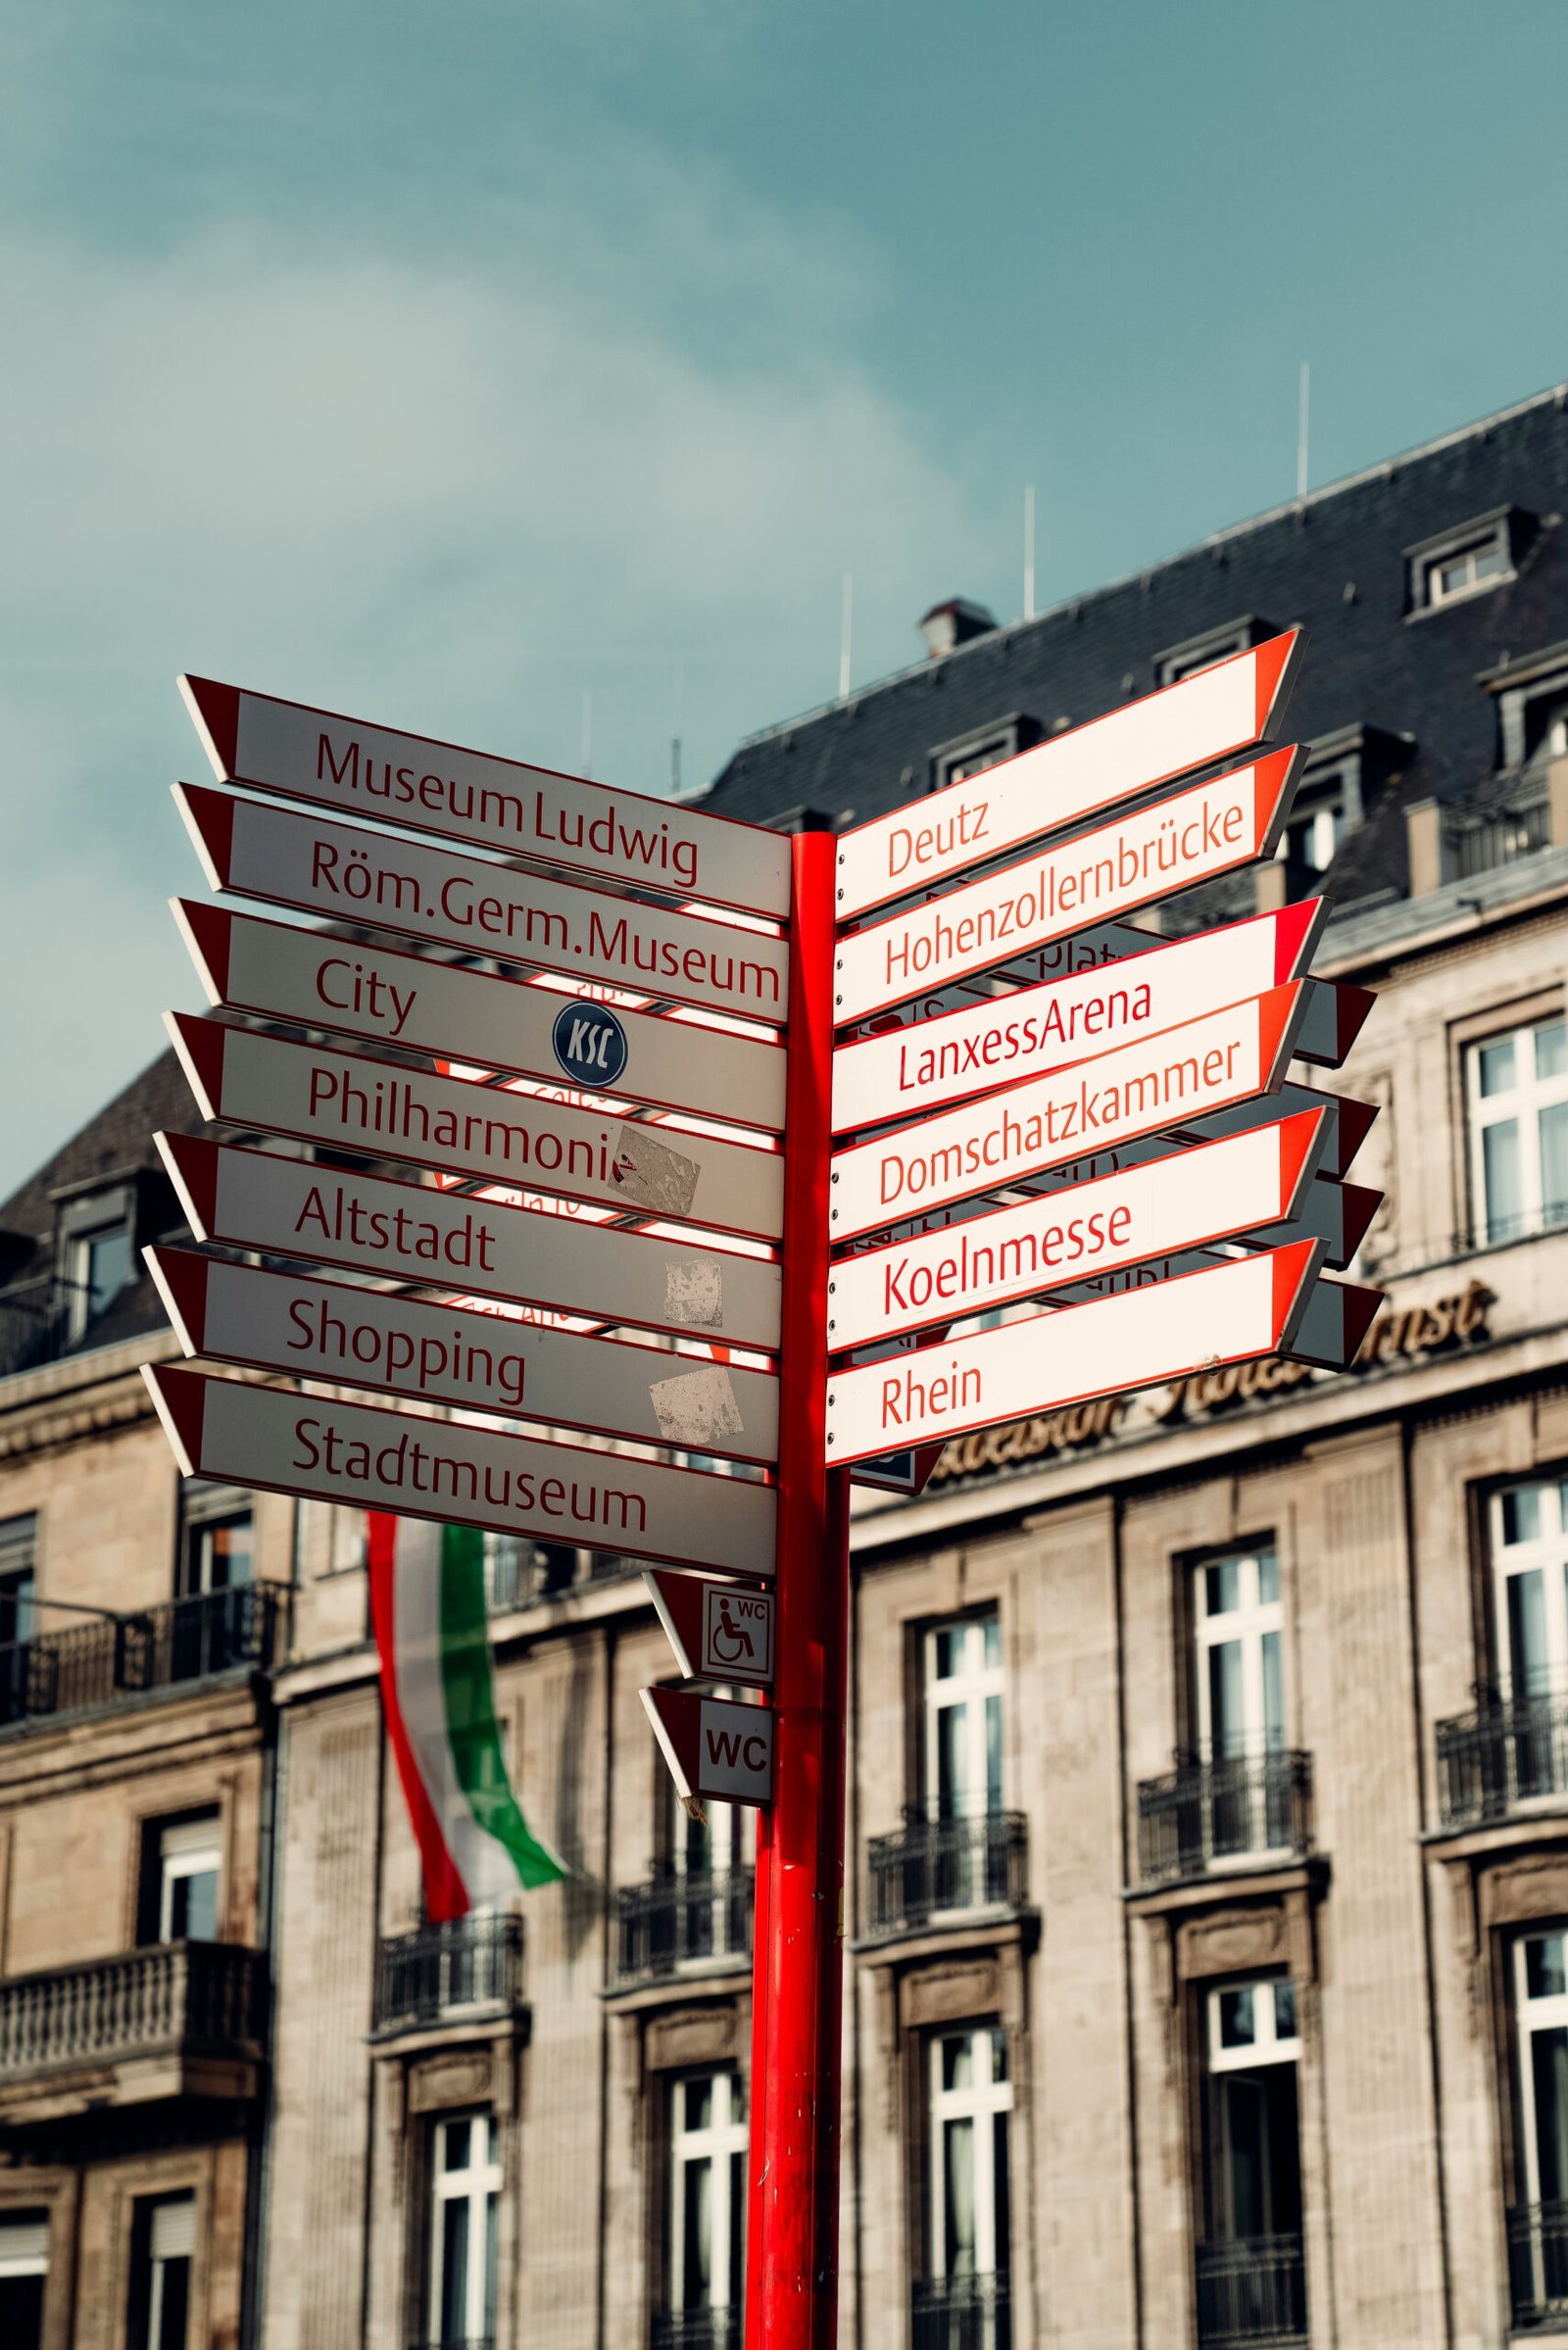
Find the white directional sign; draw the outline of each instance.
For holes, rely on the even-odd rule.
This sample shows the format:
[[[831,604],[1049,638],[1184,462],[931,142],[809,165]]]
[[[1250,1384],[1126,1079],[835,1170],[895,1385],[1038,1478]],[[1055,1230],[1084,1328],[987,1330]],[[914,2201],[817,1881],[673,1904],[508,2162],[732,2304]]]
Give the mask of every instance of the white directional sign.
[[[830,1224],[835,1241],[891,1226],[912,1213],[971,1195],[998,1191],[1037,1172],[1200,1116],[1209,1108],[1267,1093],[1283,1079],[1299,1006],[1299,985],[1281,987],[1178,1028],[889,1133],[833,1156]]]
[[[1317,1244],[1303,1243],[1095,1303],[1016,1321],[936,1347],[829,1376],[827,1403],[827,1456],[840,1465],[895,1445],[950,1437],[1103,1395],[1183,1377],[1203,1367],[1274,1352],[1288,1343],[1306,1305],[1318,1257]]]
[[[170,1014],[166,1023],[205,1117],[233,1125],[323,1144],[332,1150],[412,1162],[482,1181],[520,1186],[774,1241],[782,1232],[783,1155],[678,1130],[575,1109],[545,1099],[281,1040],[187,1015]]]
[[[1309,1184],[1327,1121],[1308,1114],[1064,1191],[835,1262],[829,1275],[829,1344],[836,1352],[1054,1291],[1065,1283],[1107,1279],[1120,1270],[1290,1216]]]
[[[780,918],[789,911],[791,865],[787,837],[662,801],[193,676],[185,676],[180,688],[219,779],[233,780],[382,823],[392,823],[607,877],[627,888],[653,890]]]
[[[706,1798],[766,1806],[772,1800],[774,1762],[774,1718],[769,1708],[710,1697],[683,1689],[652,1688],[639,1692],[683,1802],[696,1803]]]
[[[1321,925],[1323,901],[1309,901],[1209,931],[1122,963],[971,1003],[966,1008],[836,1049],[833,1057],[833,1129],[836,1134],[916,1115],[1088,1059],[1139,1038],[1158,1034],[1298,978]]]
[[[694,1360],[658,1346],[540,1328],[497,1313],[254,1268],[174,1248],[150,1248],[144,1253],[186,1354],[440,1404],[766,1464],[778,1458],[778,1384],[774,1373]]]
[[[776,1490],[759,1481],[631,1458],[627,1454],[494,1434],[446,1421],[208,1376],[180,1367],[149,1364],[143,1373],[184,1474],[373,1509],[766,1578],[774,1574]]]
[[[574,1219],[569,1201],[554,1214],[451,1191],[405,1184],[188,1136],[160,1133],[157,1143],[196,1239],[471,1294],[695,1338],[773,1350],[780,1343],[781,1269],[779,1263]]]
[[[788,946],[782,938],[621,896],[550,880],[541,874],[282,808],[204,787],[178,784],[173,794],[214,888],[446,947],[733,1015],[782,1023],[788,1003]]]
[[[837,913],[841,920],[978,865],[1013,848],[1270,737],[1298,657],[1301,633],[1294,630],[1207,668],[1188,679],[847,832],[837,846]]]
[[[882,1007],[955,981],[1098,919],[1126,912],[1250,861],[1271,852],[1290,804],[1300,753],[1287,749],[1078,836],[839,941],[835,955],[835,1021],[841,1025],[863,1019]]]
[[[212,1004],[469,1061],[512,1074],[521,1074],[776,1132],[783,1127],[786,1052],[769,1039],[736,1037],[504,979],[193,902],[174,900],[173,909]]]
[[[1281,1116],[1323,1107],[1331,1112],[1329,1139],[1325,1149],[1324,1171],[1338,1178],[1344,1177],[1380,1111],[1375,1105],[1290,1082],[1276,1088],[1268,1100],[1248,1100],[1193,1117],[1183,1116],[1169,1137],[1152,1146],[1135,1145],[1133,1150],[1160,1155],[1179,1149],[1186,1143],[1216,1140]]]
[[[749,1687],[770,1687],[773,1679],[775,1599],[771,1592],[651,1566],[642,1572],[683,1674],[688,1678],[736,1683]]]

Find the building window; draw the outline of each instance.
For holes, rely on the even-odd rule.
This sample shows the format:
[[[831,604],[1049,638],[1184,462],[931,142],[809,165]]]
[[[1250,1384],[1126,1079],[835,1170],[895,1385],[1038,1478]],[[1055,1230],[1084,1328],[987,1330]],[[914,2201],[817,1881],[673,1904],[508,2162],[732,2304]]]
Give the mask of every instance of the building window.
[[[932,754],[932,789],[940,790],[1013,759],[1039,742],[1042,732],[1038,719],[1025,713],[1015,713],[987,728],[937,747]]]
[[[930,1628],[924,1635],[924,1793],[929,1819],[956,1820],[994,1814],[1002,1809],[1002,1715],[1004,1677],[999,1617],[994,1612]]]
[[[1343,777],[1337,768],[1319,774],[1308,770],[1298,790],[1276,852],[1277,858],[1298,871],[1313,875],[1325,871],[1331,863],[1347,828],[1347,808]]]
[[[132,1236],[128,1224],[121,1220],[74,1235],[70,1244],[67,1278],[69,1287],[67,1325],[71,1342],[78,1341],[135,1277]]]
[[[0,1522],[0,1646],[31,1640],[35,1627],[36,1588],[36,1517],[30,1513]]]
[[[1163,689],[1252,647],[1274,632],[1267,623],[1250,615],[1162,651],[1154,660],[1155,687]]]
[[[1277,1750],[1285,1743],[1282,1657],[1283,1620],[1277,1553],[1271,1545],[1209,1560],[1199,1567],[1194,1579],[1198,1724],[1201,1754],[1215,1761]]]
[[[936,2036],[929,2049],[930,2185],[928,2274],[953,2284],[964,2278],[1005,2277],[1010,2269],[1008,2120],[1012,2106],[1005,2034],[1000,2027],[984,2026]]]
[[[1518,2177],[1525,2208],[1509,2215],[1510,2280],[1515,2326],[1526,2326],[1544,2323],[1555,2331],[1568,2308],[1568,1932],[1556,1927],[1520,1936],[1514,1946],[1514,1990],[1517,2036],[1518,2115]]]
[[[497,2125],[492,2115],[476,2114],[440,2120],[432,2133],[429,2320],[431,2344],[458,2346],[491,2341],[495,2337],[497,2303],[497,2219],[501,2182]]]
[[[221,1861],[220,1813],[214,1808],[172,1820],[149,1822],[143,1833],[143,1866],[138,1938],[143,1942],[218,1941]]]
[[[187,1513],[179,1589],[180,1596],[193,1596],[249,1586],[253,1579],[253,1513],[249,1504],[236,1507],[222,1494],[212,1500],[206,1494],[187,1498]]]
[[[41,2350],[44,2301],[48,2265],[48,2218],[45,2211],[11,2212],[0,2218],[0,2341],[9,2350]]]
[[[134,2204],[131,2234],[129,2335],[131,2350],[185,2350],[189,2337],[190,2274],[195,2243],[194,2197],[189,2194],[141,2199]]]
[[[1549,1480],[1511,1487],[1492,1496],[1490,1511],[1500,1666],[1507,1694],[1517,1701],[1568,1691],[1568,1482]]]
[[[1409,608],[1414,612],[1434,610],[1478,594],[1514,576],[1519,542],[1531,518],[1514,510],[1502,509],[1481,515],[1451,531],[1421,542],[1405,551],[1409,581]]]
[[[1568,1026],[1561,1016],[1501,1034],[1468,1048],[1466,1073],[1471,1153],[1471,1180],[1477,1229],[1489,1244],[1557,1227],[1568,1220]]]
[[[744,2304],[747,2130],[746,2087],[738,2071],[716,2071],[678,2077],[669,2088],[669,2289],[671,2317],[691,2320],[706,2312],[739,2312]]]
[[[1205,2001],[1205,2238],[1198,2257],[1199,2342],[1228,2345],[1252,2340],[1283,2345],[1306,2342],[1306,2322],[1298,2083],[1300,2050],[1294,1984],[1288,1980],[1263,1980],[1212,1988]]]

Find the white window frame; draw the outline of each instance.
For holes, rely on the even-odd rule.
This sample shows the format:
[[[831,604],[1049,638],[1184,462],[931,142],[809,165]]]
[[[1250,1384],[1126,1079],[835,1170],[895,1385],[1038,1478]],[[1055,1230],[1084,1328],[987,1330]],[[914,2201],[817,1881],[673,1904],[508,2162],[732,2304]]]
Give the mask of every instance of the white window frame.
[[[994,2157],[996,2117],[1012,2112],[1013,2098],[1004,2031],[1000,2025],[982,2025],[932,2035],[928,2050],[930,2211],[929,2273],[935,2281],[947,2278],[947,2190],[946,2130],[951,2124],[968,2122],[973,2162],[974,2250],[974,2277],[990,2277],[1010,2272],[1010,2245],[1004,2245],[999,2266],[997,2237],[998,2204]],[[944,2085],[944,2049],[967,2039],[971,2046],[973,2079],[967,2086],[950,2089]],[[996,2061],[999,2051],[1003,2060],[1000,2079]]]
[[[1294,839],[1306,835],[1309,843],[1297,861],[1313,874],[1327,871],[1348,827],[1347,800],[1343,777],[1338,769],[1330,769],[1319,779],[1308,773],[1303,779],[1275,852],[1277,861],[1289,862]]]
[[[1499,583],[1511,570],[1505,526],[1499,522],[1478,535],[1424,559],[1422,572],[1426,604],[1433,609],[1458,602]],[[1468,575],[1452,586],[1444,585],[1443,572],[1463,562],[1468,567]],[[1497,557],[1496,568],[1481,571],[1479,563],[1492,556]]]
[[[1520,1201],[1515,1230],[1497,1235],[1497,1246],[1557,1226],[1544,1222],[1539,1120],[1541,1111],[1568,1102],[1568,1053],[1562,1073],[1543,1079],[1536,1077],[1536,1038],[1542,1031],[1564,1027],[1566,1014],[1560,1009],[1543,1017],[1474,1039],[1465,1046],[1465,1091],[1474,1237],[1484,1245],[1494,1245],[1486,1183],[1484,1138],[1490,1127],[1513,1120],[1519,1131]],[[1516,1082],[1507,1092],[1486,1095],[1481,1092],[1482,1053],[1510,1042],[1515,1053]],[[1527,1055],[1531,1074],[1527,1080],[1520,1076]]]
[[[251,1573],[248,1582],[255,1582],[256,1546],[256,1514],[250,1493],[220,1496],[214,1505],[205,1498],[187,1511],[183,1533],[184,1546],[180,1595],[193,1598],[245,1588],[242,1584],[216,1585],[198,1577],[210,1571],[212,1552],[209,1538],[244,1520],[249,1526]]]
[[[1282,2034],[1278,2028],[1277,1992],[1280,1987],[1295,1989],[1289,1977],[1266,1977],[1225,1983],[1209,1989],[1207,1997],[1206,2062],[1212,2077],[1228,2071],[1254,2070],[1263,2065],[1301,2062],[1298,2004],[1296,2031]],[[1222,1998],[1240,1991],[1251,1991],[1256,2032],[1253,2041],[1234,2048],[1223,2045],[1221,2033]]]
[[[146,2240],[146,2342],[149,2350],[160,2350],[164,2322],[164,2303],[170,2268],[176,2262],[185,2264],[188,2330],[195,2247],[195,2192],[184,2193],[148,2199]]]
[[[1568,1513],[1564,1507],[1565,1479],[1553,1478],[1517,1481],[1492,1494],[1489,1507],[1497,1648],[1504,1667],[1502,1678],[1509,1695],[1515,1698],[1568,1691]],[[1542,1574],[1547,1689],[1534,1692],[1522,1686],[1521,1661],[1513,1655],[1510,1586],[1519,1575],[1538,1571]],[[1537,1494],[1541,1529],[1536,1537],[1509,1542],[1505,1536],[1505,1508],[1509,1496],[1527,1492]]]
[[[923,1787],[928,1820],[940,1817],[940,1716],[959,1706],[967,1710],[961,1739],[969,1800],[963,1818],[984,1818],[1003,1808],[1003,1790],[999,1785],[994,1808],[988,1780],[987,1701],[995,1695],[1004,1723],[1005,1666],[1002,1648],[1000,1611],[994,1607],[976,1615],[946,1620],[926,1628],[923,1644]],[[958,1671],[943,1676],[937,1671],[938,1640],[944,1637],[956,1637],[963,1645]],[[987,1626],[997,1626],[997,1660],[991,1665],[985,1658]]]
[[[1266,1635],[1277,1634],[1280,1641],[1282,1709],[1284,1701],[1284,1624],[1283,1591],[1277,1547],[1270,1542],[1250,1548],[1214,1554],[1197,1561],[1193,1574],[1193,1610],[1196,1691],[1200,1755],[1210,1762],[1282,1750],[1288,1742],[1283,1714],[1276,1742],[1270,1744],[1267,1734],[1263,1643]],[[1242,1650],[1245,1741],[1235,1757],[1220,1756],[1214,1747],[1209,1664],[1211,1649],[1239,1640]],[[1236,1609],[1208,1615],[1207,1569],[1232,1562],[1239,1568],[1243,1599]],[[1261,1561],[1273,1559],[1277,1596],[1270,1602],[1260,1598]]]
[[[158,1858],[159,1877],[158,1942],[167,1944],[175,1938],[172,1933],[174,1885],[194,1877],[211,1874],[216,1878],[215,1914],[220,1927],[222,1912],[222,1854],[220,1814],[214,1812],[195,1819],[171,1823],[159,1830]]]
[[[455,2201],[466,2201],[468,2207],[468,2262],[465,2289],[465,2339],[478,2341],[493,2331],[487,2301],[491,2263],[491,2229],[498,2223],[502,2177],[497,2124],[492,2112],[481,2110],[440,2117],[431,2133],[429,2289],[427,2303],[431,2342],[443,2341],[442,2314],[444,2297],[445,2227],[446,2206]],[[469,2128],[469,2162],[461,2170],[447,2170],[444,2159],[449,2130],[462,2124]]]
[[[126,1216],[121,1213],[71,1235],[67,1255],[68,1303],[67,1312],[68,1337],[72,1344],[80,1339],[91,1321],[135,1283],[136,1271],[133,1234]],[[92,1311],[90,1295],[91,1255],[94,1245],[120,1233],[126,1237],[128,1264],[126,1279],[103,1301],[96,1314]]]
[[[723,2068],[676,2075],[669,2083],[669,2138],[667,2175],[669,2197],[669,2303],[672,2316],[687,2313],[685,2223],[687,2171],[706,2165],[710,2171],[710,2239],[713,2255],[709,2300],[689,2307],[726,2310],[739,2304],[731,2299],[732,2283],[738,2297],[744,2297],[744,2258],[741,2277],[730,2277],[730,2250],[736,2219],[730,2196],[733,2157],[743,2156],[742,2211],[739,2217],[744,2241],[746,2192],[744,2163],[750,2137],[745,2083],[738,2070]],[[700,2082],[711,2088],[711,2120],[707,2126],[689,2125],[685,2119],[687,2093]]]
[[[1242,618],[1163,650],[1153,661],[1155,689],[1160,691],[1252,648],[1270,633],[1254,616]]]
[[[1568,1941],[1568,1934],[1562,1926],[1545,1926],[1519,1933],[1513,1946],[1515,2024],[1518,2065],[1523,2164],[1527,2193],[1524,2200],[1532,2206],[1542,2203],[1539,2145],[1531,2041],[1537,2032],[1568,2028],[1568,1993],[1529,1997],[1526,1954],[1529,1943],[1555,1937]]]

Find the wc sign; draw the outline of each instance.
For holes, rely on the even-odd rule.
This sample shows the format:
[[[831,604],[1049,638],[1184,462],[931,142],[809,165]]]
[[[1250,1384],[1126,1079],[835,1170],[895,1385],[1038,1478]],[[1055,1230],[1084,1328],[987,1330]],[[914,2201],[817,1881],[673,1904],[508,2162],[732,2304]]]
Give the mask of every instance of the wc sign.
[[[623,1026],[612,1010],[603,1004],[574,1000],[564,1007],[553,1024],[552,1041],[556,1057],[563,1071],[576,1083],[592,1090],[612,1087],[624,1070],[628,1054],[628,1041]]]
[[[705,1796],[764,1806],[772,1800],[774,1714],[764,1706],[715,1698],[682,1689],[649,1688],[639,1692],[683,1802],[699,1803]]]
[[[767,1689],[773,1681],[775,1597],[769,1591],[650,1567],[642,1571],[682,1673],[688,1679]]]

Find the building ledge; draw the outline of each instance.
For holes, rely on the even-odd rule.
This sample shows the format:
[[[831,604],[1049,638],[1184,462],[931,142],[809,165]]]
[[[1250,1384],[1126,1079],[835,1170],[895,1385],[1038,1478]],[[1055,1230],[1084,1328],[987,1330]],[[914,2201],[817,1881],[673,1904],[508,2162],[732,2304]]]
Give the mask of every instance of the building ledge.
[[[750,1983],[754,1961],[746,1952],[710,1959],[689,1961],[668,1974],[609,1983],[598,1994],[608,2008],[623,2013],[731,1993],[737,1983]]]
[[[1018,1947],[1026,1954],[1038,1946],[1041,1925],[1039,1910],[991,1906],[934,1916],[916,1925],[849,1940],[847,1949],[867,1967],[879,1967],[942,1956],[979,1946],[990,1948]]]
[[[498,2002],[479,2010],[454,2011],[450,2016],[416,2024],[397,2024],[372,2030],[365,2038],[375,2059],[401,2058],[469,2045],[487,2045],[509,2037],[520,2047],[528,2044],[531,2034],[531,2011],[527,2003],[510,2004]]]
[[[1568,1843],[1568,1797],[1557,1795],[1534,1809],[1522,1805],[1498,1819],[1446,1826],[1422,1832],[1418,1840],[1432,1859],[1464,1860],[1533,1845]]]
[[[1255,1866],[1218,1872],[1169,1885],[1124,1887],[1121,1896],[1129,1911],[1142,1915],[1161,1915],[1243,1902],[1261,1902],[1302,1890],[1318,1898],[1326,1889],[1331,1872],[1326,1855],[1295,1855],[1275,1863],[1261,1861]]]

